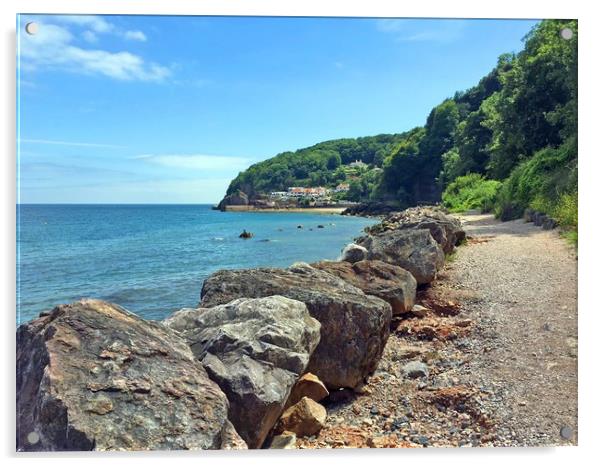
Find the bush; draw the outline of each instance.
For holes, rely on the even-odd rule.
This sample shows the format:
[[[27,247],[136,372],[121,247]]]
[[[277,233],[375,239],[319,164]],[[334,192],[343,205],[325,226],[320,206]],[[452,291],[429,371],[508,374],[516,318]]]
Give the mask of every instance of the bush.
[[[461,212],[472,209],[480,209],[484,212],[490,211],[493,208],[497,192],[501,184],[499,181],[485,179],[482,175],[476,174],[469,174],[456,178],[445,190],[442,197],[444,206],[453,212]]]
[[[496,198],[494,212],[503,221],[520,218],[527,207],[548,214],[560,222],[558,216],[562,216],[565,222],[573,222],[576,227],[577,185],[577,151],[575,138],[569,138],[566,143],[557,148],[546,148],[539,151],[530,158],[517,166],[503,183]]]

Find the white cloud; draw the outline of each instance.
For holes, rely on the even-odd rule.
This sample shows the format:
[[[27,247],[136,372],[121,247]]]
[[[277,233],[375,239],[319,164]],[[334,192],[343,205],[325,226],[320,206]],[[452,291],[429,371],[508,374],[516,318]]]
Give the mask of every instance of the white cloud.
[[[132,30],[134,31],[125,31],[124,35],[125,39],[145,42],[147,39],[146,35],[141,31],[137,30]]]
[[[47,145],[59,145],[81,147],[91,147],[114,148],[122,148],[126,146],[122,146],[107,144],[96,143],[82,142],[64,141],[56,140],[34,139],[19,139],[19,143],[27,143]]]
[[[89,30],[87,30],[82,33],[82,37],[85,38],[83,39],[90,43],[95,43],[99,40],[98,39],[97,35],[93,32]]]
[[[171,72],[169,68],[155,63],[148,63],[141,57],[126,51],[118,52],[110,52],[98,49],[86,49],[73,45],[74,37],[69,30],[61,26],[39,22],[39,32],[32,36],[20,30],[20,51],[21,65],[29,69],[35,69],[44,67],[62,69],[72,72],[90,74],[98,74],[120,80],[131,81],[161,81],[170,76]],[[97,29],[105,26],[94,25]],[[90,18],[88,17],[68,17],[72,18]]]
[[[398,41],[405,42],[434,42],[445,43],[453,41],[461,37],[463,31],[467,24],[466,20],[444,19],[381,19],[376,21],[377,30],[390,35]]]
[[[148,163],[171,168],[193,170],[217,170],[238,171],[247,168],[251,162],[248,158],[240,157],[225,156],[196,154],[176,154],[156,155],[149,154],[132,157],[136,159],[142,160]]]
[[[103,17],[88,15],[58,15],[50,17],[52,20],[60,23],[71,24],[88,28],[98,33],[107,33],[112,31],[116,28],[110,23],[108,23]]]

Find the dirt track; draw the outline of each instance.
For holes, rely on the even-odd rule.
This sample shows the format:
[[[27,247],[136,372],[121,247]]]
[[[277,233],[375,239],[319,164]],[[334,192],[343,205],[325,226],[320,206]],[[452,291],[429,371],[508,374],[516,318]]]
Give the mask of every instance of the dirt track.
[[[426,316],[407,316],[394,322],[379,368],[359,394],[344,390],[331,395],[326,404],[328,415],[327,425],[317,437],[302,439],[296,444],[300,448],[477,446],[538,446],[576,443],[577,404],[577,263],[574,250],[554,231],[547,231],[521,220],[500,223],[490,215],[470,214],[461,217],[469,239],[446,265],[432,286],[418,292],[417,301],[430,309]],[[411,361],[426,363],[428,375],[412,379],[404,375],[403,367]],[[569,439],[561,437],[562,428]]]

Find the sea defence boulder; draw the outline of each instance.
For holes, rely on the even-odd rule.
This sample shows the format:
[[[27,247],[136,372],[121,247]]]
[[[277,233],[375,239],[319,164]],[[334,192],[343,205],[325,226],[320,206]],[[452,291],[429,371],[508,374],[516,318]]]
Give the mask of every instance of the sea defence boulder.
[[[304,303],[280,296],[271,296],[257,299],[244,298],[210,308],[186,309],[177,312],[165,320],[164,324],[183,336],[212,379],[218,384],[230,401],[229,419],[250,448],[259,448],[278,419],[297,380],[307,367],[310,356],[320,341],[320,323],[310,316]]]
[[[368,249],[368,259],[381,261],[398,266],[410,272],[419,284],[426,284],[434,280],[437,272],[444,264],[445,256],[442,248],[433,238],[429,230],[417,229],[402,229],[400,230],[385,231],[376,235],[369,235],[358,239],[358,243]]]
[[[83,300],[71,304],[58,306],[49,313],[20,326],[17,331],[17,378],[16,382],[17,434],[17,449],[21,451],[109,450],[153,450],[247,448],[228,420],[228,400],[194,356],[186,342],[174,332],[158,323],[148,322],[116,305],[97,300]]]
[[[414,207],[403,211],[390,214],[379,224],[375,225],[367,230],[372,234],[378,234],[385,231],[409,229],[423,229],[428,230],[446,254],[450,253],[453,249],[465,239],[466,235],[459,220],[447,214],[436,208],[430,207]]]
[[[354,243],[350,243],[343,249],[341,253],[340,260],[352,263],[358,262],[366,259],[368,251],[364,247]]]
[[[378,260],[363,260],[352,264],[344,261],[322,261],[311,265],[316,268],[333,274],[362,290],[365,294],[376,296],[386,301],[391,305],[393,316],[411,311],[415,301],[417,282],[411,273],[395,265],[388,264]]]
[[[263,297],[275,295],[285,296],[305,303],[311,315],[321,323],[321,340],[310,360],[307,370],[320,378],[329,389],[344,387],[353,388],[362,382],[364,378],[375,370],[388,337],[391,318],[391,306],[375,296],[370,296],[336,276],[303,263],[298,263],[286,269],[265,268],[245,270],[222,270],[211,275],[203,285],[201,295],[201,307],[210,307],[226,303],[241,297]]]

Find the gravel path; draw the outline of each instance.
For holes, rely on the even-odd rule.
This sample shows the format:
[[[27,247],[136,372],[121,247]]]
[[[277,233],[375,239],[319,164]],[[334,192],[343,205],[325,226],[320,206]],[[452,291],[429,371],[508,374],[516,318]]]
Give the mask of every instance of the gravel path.
[[[532,446],[577,444],[577,263],[574,251],[555,231],[546,231],[520,220],[501,223],[490,215],[470,214],[461,217],[468,235],[467,244],[459,247],[432,285],[418,293],[417,301],[429,309],[426,315],[406,315],[392,323],[391,334],[377,370],[359,391],[340,390],[324,401],[328,412],[327,424],[318,436],[298,440],[297,448],[477,446]],[[408,376],[408,366],[424,368],[424,374]]]
[[[477,325],[472,335],[474,354],[466,368],[473,382],[492,392],[485,409],[495,418],[499,443],[506,445],[550,445],[576,443],[577,413],[577,263],[574,250],[554,231],[546,231],[522,220],[500,223],[490,215],[473,215],[462,216],[468,236],[472,237],[467,246],[459,249],[456,260],[448,266],[449,282],[461,289],[476,291],[474,299],[464,305],[466,310]],[[559,435],[563,427],[571,428],[573,436],[565,429],[568,440]]]

